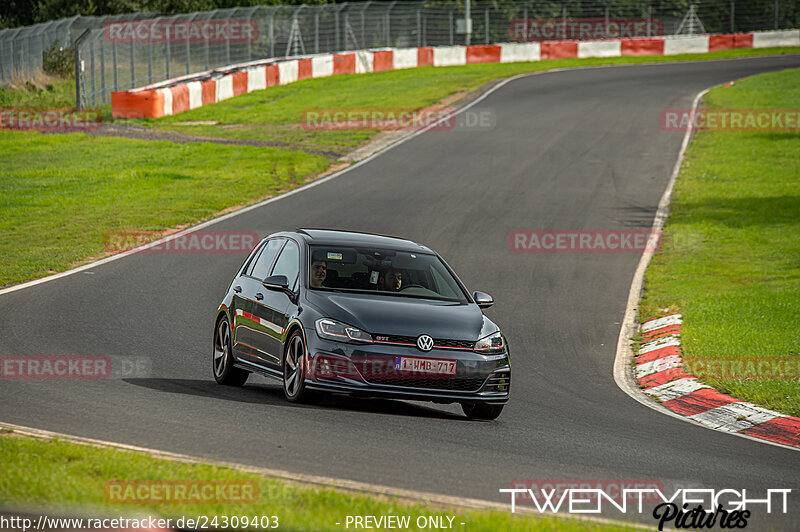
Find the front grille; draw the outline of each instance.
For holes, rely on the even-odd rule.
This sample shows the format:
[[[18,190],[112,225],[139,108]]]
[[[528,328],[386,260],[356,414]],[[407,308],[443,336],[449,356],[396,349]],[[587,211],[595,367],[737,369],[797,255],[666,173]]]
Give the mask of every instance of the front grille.
[[[475,342],[464,340],[440,339],[434,339],[434,348],[439,347],[453,348],[469,350],[474,350]],[[380,343],[384,342],[393,343],[407,344],[416,346],[417,337],[396,335],[386,335],[376,334],[374,337],[376,342]]]
[[[389,379],[373,379],[369,381],[371,384],[380,385],[384,385],[399,386],[411,388],[423,388],[440,390],[461,391],[477,391],[484,382],[484,378],[393,378]]]

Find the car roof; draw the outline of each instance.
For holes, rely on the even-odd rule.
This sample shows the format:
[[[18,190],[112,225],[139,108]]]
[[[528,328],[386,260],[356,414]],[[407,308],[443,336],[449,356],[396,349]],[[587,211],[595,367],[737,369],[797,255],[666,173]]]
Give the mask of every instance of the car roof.
[[[369,233],[329,229],[302,228],[293,233],[305,240],[310,245],[332,245],[362,247],[371,247],[401,251],[434,253],[427,247],[409,240],[391,236]]]

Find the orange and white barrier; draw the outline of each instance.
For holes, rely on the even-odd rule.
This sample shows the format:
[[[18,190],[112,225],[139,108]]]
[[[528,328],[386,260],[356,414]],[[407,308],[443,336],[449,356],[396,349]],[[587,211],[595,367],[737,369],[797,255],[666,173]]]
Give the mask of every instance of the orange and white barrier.
[[[481,63],[527,62],[551,59],[707,53],[720,50],[739,48],[761,48],[779,46],[800,46],[800,29],[736,34],[618,39],[590,41],[555,41],[463,46],[447,46],[364,50],[248,63],[175,79],[124,92],[112,92],[112,113],[114,118],[156,118],[175,114],[250,92],[306,79],[342,74],[357,74],[429,66],[441,67]]]

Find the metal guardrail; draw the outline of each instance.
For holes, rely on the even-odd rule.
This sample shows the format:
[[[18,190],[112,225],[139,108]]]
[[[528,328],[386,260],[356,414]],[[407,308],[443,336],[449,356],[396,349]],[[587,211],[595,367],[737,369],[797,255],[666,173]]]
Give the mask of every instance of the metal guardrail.
[[[253,6],[167,16],[145,13],[107,17],[75,17],[29,27],[0,30],[0,84],[36,76],[42,69],[42,55],[56,42],[62,47],[71,47],[83,30],[91,30],[76,50],[83,103],[92,106],[109,103],[111,91],[125,90],[180,76],[253,60],[369,48],[431,46],[559,39],[575,40],[702,33],[720,33],[800,27],[800,0],[667,0],[655,3],[647,0],[615,0],[470,2],[470,25],[466,22],[464,1],[458,2],[373,1],[318,5]]]

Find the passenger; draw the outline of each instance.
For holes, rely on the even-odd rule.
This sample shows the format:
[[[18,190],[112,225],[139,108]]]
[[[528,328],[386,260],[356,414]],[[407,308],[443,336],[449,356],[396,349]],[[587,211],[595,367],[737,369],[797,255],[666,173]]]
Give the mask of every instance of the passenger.
[[[402,275],[400,271],[390,267],[386,272],[379,277],[379,288],[386,291],[398,291],[401,289],[402,281]]]
[[[325,280],[327,275],[327,265],[325,261],[318,260],[314,260],[311,265],[311,275],[309,283],[312,288],[320,288]]]

